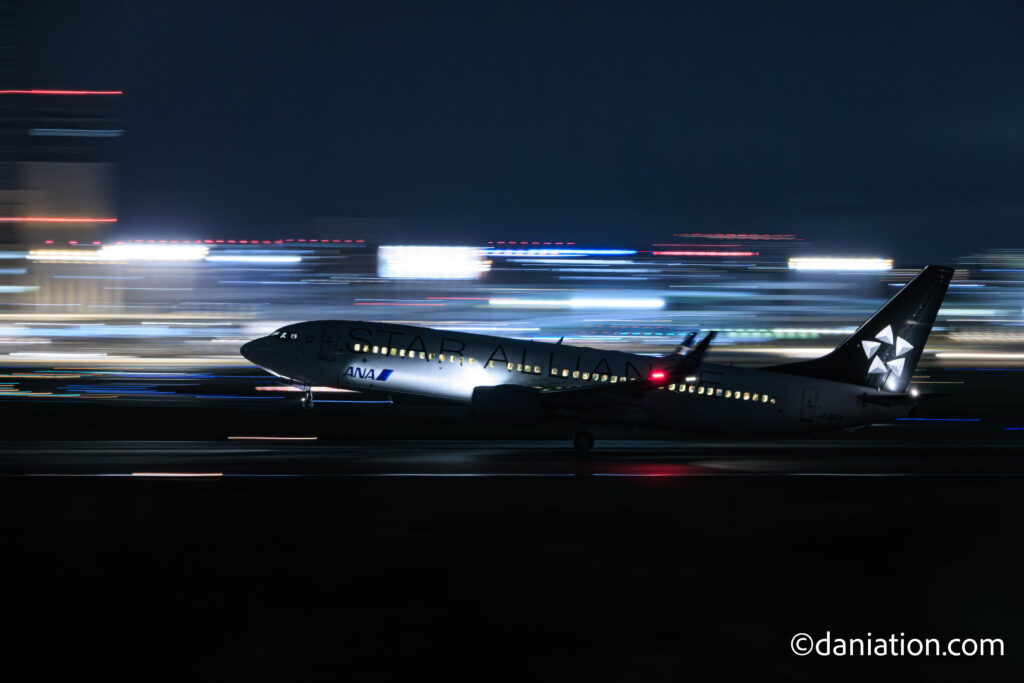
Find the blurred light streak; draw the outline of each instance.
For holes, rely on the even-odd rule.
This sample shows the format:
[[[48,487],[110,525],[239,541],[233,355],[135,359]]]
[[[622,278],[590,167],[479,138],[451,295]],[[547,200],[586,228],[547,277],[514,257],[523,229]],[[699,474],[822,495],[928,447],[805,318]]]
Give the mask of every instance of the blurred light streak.
[[[100,251],[101,254],[112,260],[119,261],[196,261],[206,257],[210,249],[205,246],[162,244],[154,245],[127,244],[121,245],[104,246]]]
[[[622,249],[576,249],[556,248],[548,249],[542,248],[508,249],[487,248],[486,253],[490,256],[515,256],[519,257],[530,256],[551,257],[564,256],[568,257],[581,256],[630,256],[638,254],[636,250]]]
[[[13,357],[17,357],[64,360],[91,359],[106,357],[107,353],[57,352],[12,352],[7,355]]]
[[[835,347],[779,347],[769,346],[753,347],[731,346],[729,352],[752,353],[767,354],[795,358],[815,358],[831,352]]]
[[[794,257],[789,259],[788,268],[795,270],[826,271],[880,271],[891,270],[893,266],[893,259],[870,258],[818,257]]]
[[[490,299],[488,303],[493,306],[529,308],[533,307],[544,308],[561,308],[584,309],[602,308],[619,309],[659,309],[664,307],[665,303],[661,298],[575,298],[566,300],[544,299],[502,299]]]
[[[1024,333],[1016,332],[973,332],[954,332],[949,335],[950,341],[957,342],[982,342],[1005,343],[1024,343]]]
[[[315,436],[227,436],[228,440],[260,440],[283,441],[315,441],[319,438]]]
[[[787,241],[800,239],[794,234],[767,234],[745,233],[679,233],[674,235],[677,237],[697,237],[709,239],[746,240],[783,240]]]
[[[1006,312],[995,309],[977,308],[940,307],[937,316],[951,316],[960,315],[983,316],[990,316],[1004,314]]]
[[[58,223],[113,223],[119,220],[114,217],[56,217],[34,216],[23,216],[21,217],[0,217],[0,222],[35,222]]]
[[[378,276],[386,278],[440,279],[473,279],[481,277],[490,270],[491,262],[484,258],[486,251],[475,247],[403,246],[393,245],[383,245],[378,248]]]
[[[218,472],[132,472],[130,476],[137,477],[150,477],[173,478],[209,478],[222,477],[224,473]]]
[[[731,256],[744,257],[758,256],[760,252],[744,251],[657,251],[653,251],[651,255],[658,256],[687,256],[710,257],[727,257]]]
[[[254,390],[261,391],[272,391],[295,392],[304,392],[306,389],[295,386],[272,385],[274,386],[256,386]],[[309,387],[309,391],[318,392],[332,392],[355,393],[360,393],[355,390],[322,386]]]
[[[966,359],[989,360],[1024,360],[1024,353],[1002,352],[936,352],[935,357],[943,359]]]
[[[260,263],[262,264],[285,263],[297,263],[302,261],[301,256],[260,256],[238,255],[212,255],[206,257],[205,261],[212,262]]]
[[[124,132],[124,130],[118,129],[75,129],[53,128],[33,128],[29,130],[29,136],[50,137],[75,137],[98,138],[109,138],[120,137]]]
[[[456,331],[468,333],[503,332],[524,332],[541,331],[540,327],[505,327],[449,326],[439,325],[433,329],[452,331]]]
[[[0,94],[19,94],[42,95],[99,95],[103,96],[116,95],[122,95],[124,91],[118,90],[107,91],[93,90],[71,90],[49,89],[9,89],[7,90],[0,90]]]
[[[638,265],[637,261],[626,259],[577,259],[575,258],[568,262],[575,266],[604,266],[606,265],[617,266]],[[534,265],[563,265],[567,263],[564,259],[546,258],[523,258],[521,259],[508,259],[508,263],[520,263]]]

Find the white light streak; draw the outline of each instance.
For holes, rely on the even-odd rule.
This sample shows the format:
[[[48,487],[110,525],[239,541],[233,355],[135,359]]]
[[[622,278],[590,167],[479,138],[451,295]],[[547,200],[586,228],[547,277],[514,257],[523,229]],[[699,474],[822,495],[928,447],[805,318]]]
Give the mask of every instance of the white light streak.
[[[794,257],[789,259],[788,264],[789,268],[795,270],[826,271],[884,271],[891,270],[893,266],[893,259],[873,258],[814,257]]]
[[[262,263],[266,264],[281,263],[297,263],[302,261],[301,257],[297,256],[266,256],[244,255],[209,255],[205,260],[209,262],[226,262],[249,263]]]
[[[990,360],[1024,360],[1024,353],[1002,352],[936,352],[935,357],[943,359],[967,359]]]
[[[398,246],[380,246],[378,252],[378,276],[385,278],[441,279],[473,279],[481,277],[490,270],[491,262],[485,258],[486,251],[473,247]]]
[[[162,244],[155,245],[143,244],[107,245],[98,250],[37,249],[29,251],[26,257],[30,260],[54,262],[97,262],[102,263],[140,261],[176,262],[200,260],[206,256],[209,250],[206,246]]]
[[[665,301],[659,298],[575,298],[566,300],[548,299],[519,299],[513,298],[503,299],[489,299],[488,304],[494,306],[521,308],[557,308],[580,309],[600,309],[604,308],[621,309],[660,309],[664,307]]]

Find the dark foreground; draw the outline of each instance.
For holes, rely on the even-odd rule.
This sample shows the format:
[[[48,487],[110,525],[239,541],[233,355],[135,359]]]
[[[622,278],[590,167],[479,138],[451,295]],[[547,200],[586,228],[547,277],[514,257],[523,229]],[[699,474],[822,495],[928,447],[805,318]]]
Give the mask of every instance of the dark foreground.
[[[1018,678],[1024,639],[1020,529],[1024,514],[1024,470],[1015,431],[996,438],[952,434],[930,439],[931,426],[905,426],[902,438],[882,431],[843,441],[605,443],[590,461],[577,460],[562,442],[174,442],[9,442],[0,461],[0,532],[5,540],[0,589],[5,667],[27,666],[39,681],[63,674],[131,675],[135,680],[402,680],[443,677],[597,680],[858,679],[880,676],[905,680]],[[800,658],[789,651],[794,633],[851,635],[905,633],[910,637],[996,637],[1004,639],[1006,656],[983,658]],[[190,479],[151,475],[183,472],[224,475]]]

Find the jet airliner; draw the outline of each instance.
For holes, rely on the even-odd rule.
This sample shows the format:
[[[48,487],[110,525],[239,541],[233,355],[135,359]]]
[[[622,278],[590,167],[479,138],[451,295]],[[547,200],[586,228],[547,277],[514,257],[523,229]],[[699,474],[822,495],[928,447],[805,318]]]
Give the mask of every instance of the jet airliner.
[[[703,359],[715,334],[711,332],[698,341],[691,332],[672,354],[660,357],[550,343],[448,331],[400,324],[329,320],[295,323],[244,345],[240,353],[251,362],[305,390],[300,404],[313,408],[312,386],[320,386],[446,399],[468,405],[474,416],[530,423],[547,419],[568,419],[577,425],[573,441],[578,452],[587,453],[594,443],[591,425],[609,423],[667,428],[691,434],[746,435],[777,435],[854,427],[906,416],[918,400],[909,384],[954,271],[948,267],[927,266],[832,352],[816,359],[758,368],[709,363]]]

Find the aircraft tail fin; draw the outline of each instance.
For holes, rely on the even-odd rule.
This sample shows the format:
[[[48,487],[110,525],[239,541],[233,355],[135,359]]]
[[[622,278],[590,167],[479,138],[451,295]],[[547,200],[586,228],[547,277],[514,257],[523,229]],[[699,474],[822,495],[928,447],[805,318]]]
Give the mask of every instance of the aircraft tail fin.
[[[953,269],[941,266],[927,266],[849,337],[827,355],[815,359],[765,368],[775,371],[843,382],[894,392],[905,392],[916,367],[953,274]]]

